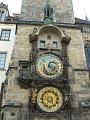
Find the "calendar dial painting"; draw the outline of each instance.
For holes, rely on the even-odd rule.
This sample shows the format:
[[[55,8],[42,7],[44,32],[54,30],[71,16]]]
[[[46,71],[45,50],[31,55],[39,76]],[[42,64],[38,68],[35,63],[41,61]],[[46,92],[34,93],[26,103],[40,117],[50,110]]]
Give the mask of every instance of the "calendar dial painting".
[[[61,108],[63,103],[63,95],[62,94],[57,88],[53,87],[46,87],[42,89],[38,92],[37,97],[37,101],[38,105],[43,111],[48,112],[54,112]]]

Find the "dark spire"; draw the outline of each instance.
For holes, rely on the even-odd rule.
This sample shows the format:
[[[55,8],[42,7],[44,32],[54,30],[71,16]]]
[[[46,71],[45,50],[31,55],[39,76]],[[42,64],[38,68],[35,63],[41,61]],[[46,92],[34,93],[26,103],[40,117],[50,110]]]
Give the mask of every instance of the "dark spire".
[[[84,8],[85,16],[85,20],[88,21],[89,21],[88,17],[87,17],[85,9]]]

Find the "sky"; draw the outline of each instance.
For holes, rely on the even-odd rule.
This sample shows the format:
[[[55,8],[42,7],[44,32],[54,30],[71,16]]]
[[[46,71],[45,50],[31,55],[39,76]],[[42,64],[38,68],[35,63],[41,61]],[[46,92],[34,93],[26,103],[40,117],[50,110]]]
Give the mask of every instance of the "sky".
[[[83,19],[85,18],[85,13],[89,19],[90,21],[90,0],[71,0],[73,1],[74,15],[76,17]],[[10,13],[11,16],[12,14],[13,13],[20,13],[21,9],[21,4],[22,0],[0,0],[0,2],[2,2],[6,4],[8,4],[9,9]]]

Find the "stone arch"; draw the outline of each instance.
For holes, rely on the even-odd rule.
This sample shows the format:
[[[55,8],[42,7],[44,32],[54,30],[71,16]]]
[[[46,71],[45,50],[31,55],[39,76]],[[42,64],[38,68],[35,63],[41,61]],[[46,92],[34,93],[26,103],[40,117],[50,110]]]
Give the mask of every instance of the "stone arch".
[[[58,27],[51,24],[47,25],[45,25],[39,28],[40,29],[35,32],[36,33],[30,34],[30,40],[31,38],[30,42],[31,41],[34,39],[38,40],[38,36],[43,32],[46,31],[50,31],[55,33],[60,37],[61,43],[65,43],[67,46],[70,42],[71,38],[64,33],[66,32],[63,31]]]
[[[45,25],[40,28],[37,33],[38,33],[38,35],[42,32],[47,30],[52,32],[52,31],[59,35],[61,39],[62,39],[62,38],[64,35],[62,31],[60,31],[62,30],[58,28],[58,27],[51,24],[47,25]]]
[[[47,25],[45,25],[40,28],[37,32],[38,35],[42,32],[46,30],[56,33],[60,38],[61,42],[63,43],[63,42],[68,45],[71,39],[69,36],[65,35],[65,33],[58,27],[51,24]]]

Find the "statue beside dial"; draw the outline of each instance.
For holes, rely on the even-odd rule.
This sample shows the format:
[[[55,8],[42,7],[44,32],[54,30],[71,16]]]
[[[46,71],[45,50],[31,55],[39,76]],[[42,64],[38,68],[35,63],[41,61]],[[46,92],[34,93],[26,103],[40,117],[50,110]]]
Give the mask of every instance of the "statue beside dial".
[[[58,110],[62,107],[63,102],[63,98],[62,94],[57,88],[53,87],[49,86],[51,87],[45,87],[38,92],[37,97],[37,101],[38,105],[43,111],[48,112],[54,112]]]
[[[36,69],[38,74],[42,77],[46,79],[53,79],[58,78],[62,73],[63,69],[62,60],[61,62],[60,58],[53,54],[47,53],[48,54],[43,54],[39,56],[38,57],[36,63]]]

